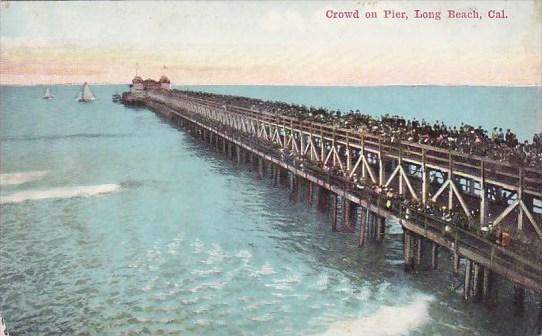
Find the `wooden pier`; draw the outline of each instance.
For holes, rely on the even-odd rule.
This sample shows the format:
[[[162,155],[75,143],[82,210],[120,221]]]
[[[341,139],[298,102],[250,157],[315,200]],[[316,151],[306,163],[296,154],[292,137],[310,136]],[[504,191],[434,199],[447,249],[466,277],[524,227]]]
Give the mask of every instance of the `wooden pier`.
[[[537,328],[542,330],[542,171],[430,146],[407,142],[390,143],[373,134],[224,104],[219,98],[200,99],[186,94],[164,90],[149,90],[143,98],[123,94],[126,103],[146,106],[238,162],[248,162],[261,178],[270,178],[275,185],[285,184],[289,186],[291,201],[306,199],[308,206],[315,204],[319,210],[331,212],[330,230],[359,235],[359,245],[382,242],[385,234],[385,218],[399,221],[404,230],[404,263],[406,271],[433,270],[438,268],[439,250],[449,250],[455,274],[464,273],[463,289],[465,300],[491,306],[495,299],[494,283],[497,276],[513,282],[515,290],[514,299],[515,311],[522,314],[526,289],[538,295],[540,302],[537,315]],[[460,224],[429,213],[423,207],[430,204],[437,204],[462,214]],[[508,234],[511,238],[509,247],[498,243],[494,237],[485,233],[483,227]],[[388,188],[394,191],[392,195],[387,192]]]

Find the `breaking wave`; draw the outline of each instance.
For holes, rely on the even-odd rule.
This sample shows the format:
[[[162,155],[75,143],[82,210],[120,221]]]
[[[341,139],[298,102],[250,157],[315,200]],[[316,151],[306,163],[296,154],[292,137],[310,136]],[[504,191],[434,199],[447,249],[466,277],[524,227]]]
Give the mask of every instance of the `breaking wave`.
[[[18,203],[30,200],[57,199],[62,199],[80,197],[90,197],[119,191],[122,188],[117,184],[102,184],[104,185],[88,186],[64,187],[43,190],[23,191],[4,196],[0,196],[0,204]]]
[[[0,174],[0,185],[14,185],[21,184],[43,178],[44,176],[48,174],[48,171],[32,171],[28,172],[8,173]]]
[[[387,306],[381,307],[371,314],[363,317],[347,321],[343,321],[332,323],[323,335],[336,336],[363,335],[383,336],[406,335],[411,331],[415,330],[429,321],[429,307],[430,303],[433,299],[428,296],[420,296],[411,304],[403,306]]]

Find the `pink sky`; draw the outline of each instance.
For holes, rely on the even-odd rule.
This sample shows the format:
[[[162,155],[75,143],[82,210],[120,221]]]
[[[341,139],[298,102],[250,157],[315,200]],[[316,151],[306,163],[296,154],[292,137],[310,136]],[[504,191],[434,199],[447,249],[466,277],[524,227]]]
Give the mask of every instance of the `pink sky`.
[[[136,62],[140,63],[140,73],[145,77],[157,77],[165,71],[175,84],[273,84],[308,85],[542,85],[542,1],[515,1],[415,2],[374,1],[370,2],[227,2],[198,3],[188,2],[10,3],[3,2],[0,21],[1,43],[0,80],[2,84],[75,83],[86,81],[97,83],[126,83],[134,76]],[[328,9],[371,11],[381,14],[385,9],[404,10],[409,16],[417,9],[445,12],[449,9],[463,10],[476,9],[484,18],[480,20],[408,20],[331,20],[324,17]],[[504,9],[508,19],[492,20],[484,16],[491,9]]]

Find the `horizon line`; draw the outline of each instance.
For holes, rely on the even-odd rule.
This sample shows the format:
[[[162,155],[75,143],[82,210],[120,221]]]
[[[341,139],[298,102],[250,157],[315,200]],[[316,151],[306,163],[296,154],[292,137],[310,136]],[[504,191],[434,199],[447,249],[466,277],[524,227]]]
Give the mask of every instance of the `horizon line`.
[[[342,84],[279,84],[274,83],[266,84],[243,84],[239,83],[225,84],[212,84],[208,83],[204,84],[185,83],[181,84],[171,84],[173,88],[177,86],[272,86],[303,87],[491,87],[514,88],[530,88],[535,87],[542,88],[542,83],[538,84],[513,84],[509,85],[487,84],[374,84],[370,85]],[[33,83],[29,84],[11,83],[0,83],[0,86],[29,87],[36,86],[71,86],[84,85],[80,82],[71,82],[69,83]],[[120,83],[86,82],[90,85],[98,86],[117,85],[128,85],[131,83]]]

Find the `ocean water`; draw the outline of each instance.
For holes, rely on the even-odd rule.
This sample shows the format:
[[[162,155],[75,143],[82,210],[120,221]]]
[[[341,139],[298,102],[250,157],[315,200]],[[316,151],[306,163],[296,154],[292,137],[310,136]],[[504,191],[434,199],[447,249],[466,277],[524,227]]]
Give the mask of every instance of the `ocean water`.
[[[464,303],[460,293],[450,288],[453,279],[444,252],[441,257],[442,272],[403,273],[401,230],[396,224],[390,222],[384,244],[358,248],[355,235],[331,233],[328,216],[299,203],[289,203],[286,189],[273,187],[269,180],[259,180],[245,165],[240,167],[147,110],[128,108],[111,102],[110,95],[125,88],[120,86],[94,86],[97,101],[87,104],[75,103],[76,86],[53,86],[55,100],[41,100],[42,87],[0,87],[0,309],[13,335],[526,335],[535,325],[534,298],[529,294],[526,314],[517,318],[511,314],[512,295],[509,284],[500,286],[498,307],[490,311],[478,305]],[[530,124],[520,130],[531,133]],[[517,97],[532,95],[513,93]],[[269,95],[265,88],[261,96]]]

